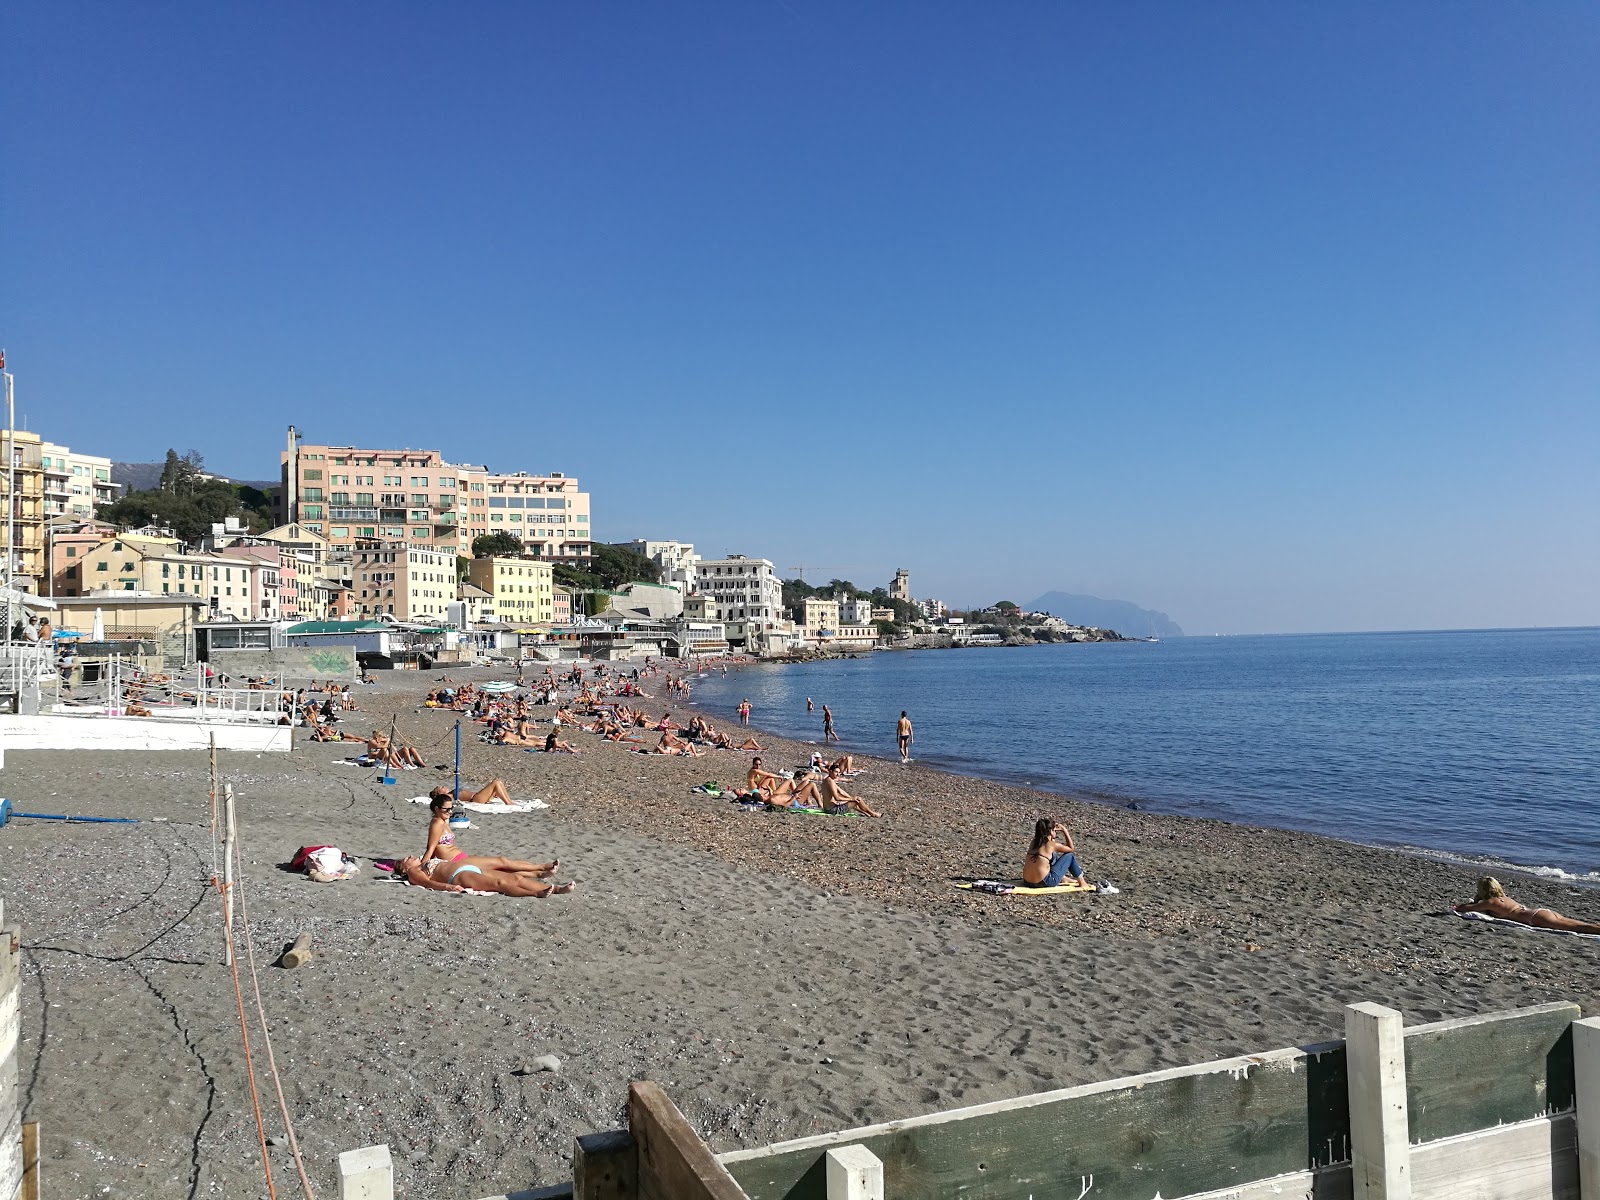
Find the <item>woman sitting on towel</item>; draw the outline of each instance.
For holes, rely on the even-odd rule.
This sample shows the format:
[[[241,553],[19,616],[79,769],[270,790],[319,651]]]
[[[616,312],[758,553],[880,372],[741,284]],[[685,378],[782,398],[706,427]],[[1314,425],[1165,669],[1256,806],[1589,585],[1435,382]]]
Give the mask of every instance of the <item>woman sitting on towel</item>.
[[[1600,925],[1580,921],[1566,917],[1548,908],[1529,909],[1507,896],[1498,880],[1492,877],[1484,877],[1478,882],[1474,902],[1455,906],[1455,911],[1462,913],[1480,913],[1503,920],[1538,928],[1585,934],[1600,934]]]
[[[1040,817],[1036,824],[1033,840],[1025,857],[1022,876],[1025,885],[1031,887],[1060,887],[1069,876],[1077,886],[1087,886],[1083,871],[1075,856],[1075,847],[1070,834],[1064,826],[1048,817]]]
[[[455,831],[449,825],[450,816],[455,809],[455,802],[446,791],[444,795],[434,795],[430,806],[431,814],[426,847],[422,861],[426,862],[437,859],[453,864],[468,864],[482,869],[527,874],[539,877],[551,875],[558,866],[558,859],[544,865],[496,856],[470,856],[458,845]]]
[[[816,784],[804,768],[793,772],[793,777],[780,779],[766,796],[768,808],[778,810],[824,809],[824,802]]]
[[[540,881],[526,874],[479,867],[469,862],[432,860],[431,868],[415,857],[405,857],[396,864],[396,873],[408,883],[433,890],[461,892],[469,889],[518,897],[543,897],[571,892],[576,887],[574,883],[554,884]]]

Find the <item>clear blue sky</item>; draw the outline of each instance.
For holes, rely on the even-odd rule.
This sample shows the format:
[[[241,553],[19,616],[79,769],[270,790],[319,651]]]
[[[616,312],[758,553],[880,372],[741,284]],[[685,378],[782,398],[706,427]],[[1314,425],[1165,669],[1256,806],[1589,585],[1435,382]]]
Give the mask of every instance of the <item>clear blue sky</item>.
[[[0,86],[0,330],[30,427],[84,450],[137,461],[190,447],[238,478],[272,477],[288,423],[315,441],[424,446],[502,469],[565,470],[592,492],[598,537],[676,537],[878,585],[904,565],[916,592],[963,605],[1069,589],[1161,608],[1194,633],[1600,623],[1600,7],[1578,3],[751,3],[8,5]]]

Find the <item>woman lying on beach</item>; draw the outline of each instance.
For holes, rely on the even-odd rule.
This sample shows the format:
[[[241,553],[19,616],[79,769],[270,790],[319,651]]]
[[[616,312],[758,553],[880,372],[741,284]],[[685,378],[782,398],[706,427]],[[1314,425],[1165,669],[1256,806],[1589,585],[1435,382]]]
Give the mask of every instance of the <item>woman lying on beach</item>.
[[[396,864],[395,873],[410,884],[428,889],[460,893],[469,889],[510,896],[539,898],[572,892],[576,887],[573,883],[553,884],[535,879],[529,874],[482,868],[468,862],[432,860],[431,867],[415,857],[405,857]]]
[[[439,785],[429,792],[430,803],[435,803],[441,798],[457,799],[465,803],[493,804],[491,803],[512,804],[508,789],[503,780],[495,778],[483,787],[474,792],[463,790],[456,797],[448,785]]]
[[[655,747],[649,752],[653,754],[676,755],[694,757],[700,757],[705,754],[689,743],[674,736],[670,731],[665,731]]]
[[[1532,927],[1584,934],[1600,934],[1600,924],[1587,923],[1566,917],[1548,908],[1529,909],[1507,896],[1498,880],[1492,877],[1480,878],[1473,903],[1454,906],[1455,911],[1461,913],[1473,912]]]
[[[431,816],[422,862],[438,859],[453,865],[471,865],[483,870],[494,870],[543,877],[553,874],[559,864],[559,860],[539,864],[497,856],[470,856],[459,846],[455,831],[449,826],[449,819],[455,808],[455,802],[446,791],[444,795],[433,795],[430,806]]]
[[[1025,858],[1022,876],[1025,885],[1032,887],[1060,887],[1070,874],[1075,884],[1082,886],[1086,884],[1083,871],[1075,856],[1075,847],[1070,834],[1064,826],[1048,817],[1042,817],[1037,820],[1032,842]]]

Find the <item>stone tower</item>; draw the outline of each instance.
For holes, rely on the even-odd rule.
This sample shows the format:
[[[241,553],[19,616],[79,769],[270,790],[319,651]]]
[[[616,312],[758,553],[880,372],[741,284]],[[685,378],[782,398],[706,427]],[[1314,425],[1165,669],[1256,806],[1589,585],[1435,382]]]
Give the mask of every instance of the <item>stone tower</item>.
[[[910,604],[911,596],[909,586],[909,573],[904,568],[897,570],[894,578],[889,587],[890,599],[904,601]]]

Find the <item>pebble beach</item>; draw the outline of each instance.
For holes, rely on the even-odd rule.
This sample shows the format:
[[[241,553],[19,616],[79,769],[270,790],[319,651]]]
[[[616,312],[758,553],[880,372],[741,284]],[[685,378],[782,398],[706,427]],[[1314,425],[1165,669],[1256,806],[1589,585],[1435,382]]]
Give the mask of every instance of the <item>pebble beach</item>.
[[[485,745],[462,717],[462,783],[504,779],[514,797],[546,800],[546,810],[473,815],[460,841],[469,852],[559,862],[575,893],[540,900],[445,894],[399,885],[371,863],[422,852],[428,810],[410,800],[449,780],[455,713],[419,707],[437,673],[392,672],[362,690],[342,726],[364,734],[393,721],[431,764],[381,784],[380,771],[343,764],[360,747],[298,740],[292,754],[221,754],[219,775],[236,790],[244,904],[277,1068],[311,1183],[331,1196],[338,1152],[381,1142],[392,1147],[398,1195],[470,1200],[569,1179],[572,1138],[620,1125],[629,1080],[657,1080],[717,1152],[1343,1034],[1342,1005],[1363,999],[1398,1007],[1412,1023],[1567,999],[1593,1009],[1595,942],[1468,923],[1444,911],[1471,894],[1476,874],[1452,864],[1315,836],[1132,810],[860,756],[851,788],[886,814],[882,820],[759,813],[690,790],[704,781],[741,782],[751,755],[717,750],[695,759],[650,755],[566,729],[580,756]],[[232,976],[225,964],[206,754],[36,751],[6,754],[2,792],[22,811],[137,818],[126,826],[17,820],[1,830],[0,896],[23,941],[20,1082],[25,1119],[38,1121],[51,1196],[253,1196],[266,1194]],[[1115,881],[1117,895],[991,896],[956,889],[959,879],[1016,877],[1035,819],[1045,814],[1070,826],[1090,878]],[[243,983],[274,1172],[283,1188],[294,1170],[263,1056],[247,971]],[[321,885],[282,868],[300,845],[334,844],[362,862],[356,879]],[[1517,900],[1600,919],[1600,894],[1538,879],[1504,879]],[[817,747],[756,731],[768,768],[803,765]],[[693,709],[653,678],[643,708],[684,721]],[[271,965],[301,933],[312,935],[313,961],[293,971]],[[450,669],[455,680],[507,678],[504,671]]]

